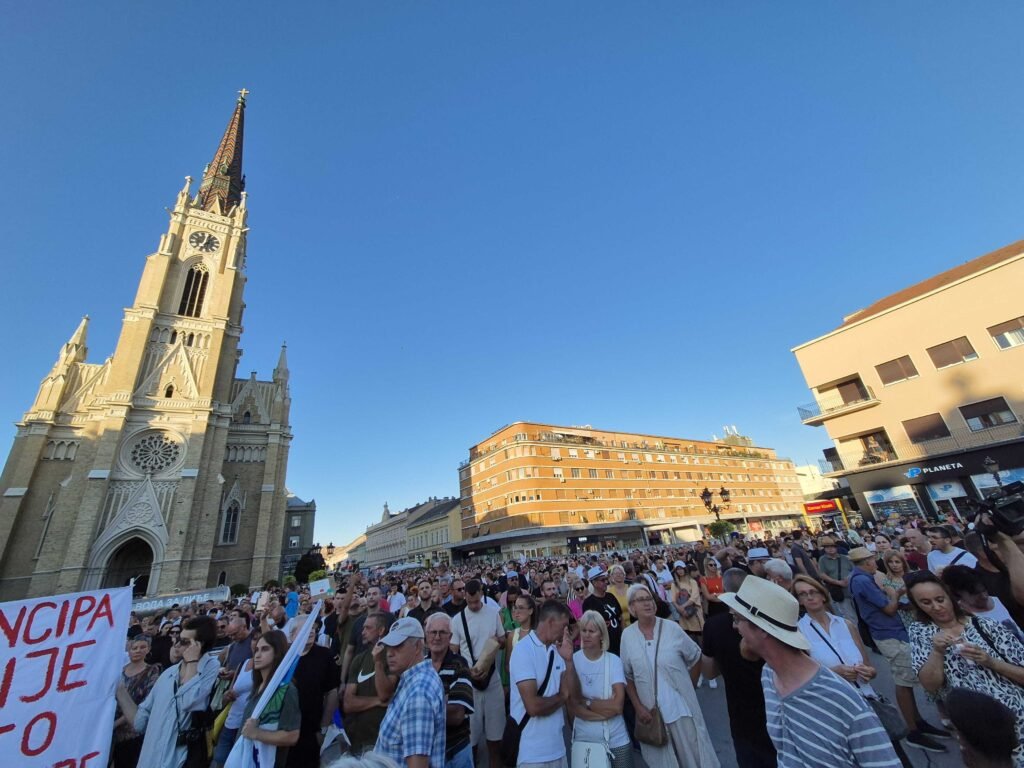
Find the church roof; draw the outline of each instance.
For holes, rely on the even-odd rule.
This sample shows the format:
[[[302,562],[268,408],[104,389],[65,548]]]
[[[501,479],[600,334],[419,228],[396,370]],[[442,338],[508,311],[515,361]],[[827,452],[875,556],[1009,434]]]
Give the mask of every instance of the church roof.
[[[234,111],[212,161],[205,170],[199,193],[199,204],[204,210],[227,214],[240,203],[245,181],[242,171],[242,161],[244,130],[244,114],[247,90],[242,89]]]

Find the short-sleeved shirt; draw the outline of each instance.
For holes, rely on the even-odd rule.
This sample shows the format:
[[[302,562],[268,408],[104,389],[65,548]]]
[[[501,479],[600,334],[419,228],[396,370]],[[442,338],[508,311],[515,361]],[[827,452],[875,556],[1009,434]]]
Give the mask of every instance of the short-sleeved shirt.
[[[478,612],[467,608],[452,618],[451,625],[452,635],[450,643],[459,647],[460,655],[467,659],[473,664],[478,660],[488,639],[492,637],[504,638],[505,630],[500,617],[500,608],[484,603]],[[472,652],[466,638],[463,621],[464,616],[469,630],[472,645]],[[500,687],[501,683],[499,675],[491,675],[491,685]]]
[[[819,768],[823,766],[850,767],[897,768],[901,765],[885,730],[865,699],[849,684],[824,667],[820,667],[808,682],[784,697],[777,694],[774,672],[766,665],[762,671],[762,682],[766,707],[768,732],[777,749],[778,765],[785,768]]]
[[[297,593],[293,591],[289,591],[286,598],[285,611],[288,619],[292,619],[297,615],[299,606],[299,598]]]
[[[747,660],[740,652],[741,637],[734,627],[731,614],[723,613],[709,618],[705,624],[702,638],[704,655],[714,659],[724,679],[730,728],[734,741],[742,741],[764,751],[768,754],[775,754],[775,749],[767,733],[764,695],[761,685],[761,673],[765,662]]]
[[[425,659],[402,673],[394,696],[389,704],[385,717],[382,723],[374,751],[389,757],[401,766],[405,764],[406,758],[417,755],[428,757],[429,768],[443,768],[445,763],[446,713],[444,690],[440,679],[429,659]]]
[[[937,550],[933,549],[928,553],[927,558],[928,569],[937,574],[944,568],[953,564],[965,566],[969,568],[975,568],[978,562],[975,556],[961,548],[953,547],[948,553],[944,553]]]
[[[426,618],[436,613],[446,613],[442,608],[432,605],[425,610],[420,604],[419,606],[409,610],[407,616],[415,619],[425,625]]]
[[[617,684],[626,685],[626,681],[622,661],[619,656],[606,651],[598,661],[590,661],[581,649],[574,654],[574,668],[580,683],[580,692],[584,699],[606,699],[612,696],[613,686]],[[603,721],[592,721],[576,718],[574,725],[574,740],[601,742],[606,741],[605,731],[607,727],[607,743],[609,747],[616,748],[629,745],[630,739],[623,717],[618,715]],[[605,681],[605,666],[607,659],[610,684]]]
[[[533,631],[515,645],[510,658],[510,716],[521,723],[527,711],[518,687],[519,682],[533,680],[542,698],[553,696],[559,692],[562,673],[565,669],[565,663],[553,646],[545,646]],[[546,716],[531,717],[521,735],[519,763],[541,763],[558,760],[565,756],[563,733],[565,720],[563,706]],[[544,690],[540,691],[550,659],[552,659],[550,676]]]
[[[609,637],[609,650],[617,656],[620,652],[622,630],[623,632],[622,609],[617,598],[609,591],[601,598],[595,594],[588,595],[583,602],[582,607],[584,611],[593,610],[601,614],[606,621]]]
[[[466,716],[459,725],[446,725],[446,761],[450,761],[456,754],[470,744],[471,735],[470,724],[471,720],[470,716],[474,711],[474,695],[468,672],[468,663],[462,656],[449,651],[437,672],[447,695],[447,705],[457,705],[466,709]]]
[[[909,638],[903,621],[898,615],[888,615],[882,609],[890,604],[890,599],[878,586],[872,577],[860,568],[855,567],[851,574],[849,585],[860,615],[868,626],[873,640],[898,639],[907,643]]]
[[[375,744],[379,730],[387,709],[386,705],[352,713],[346,713],[344,717],[345,729],[353,748],[353,753],[358,755]],[[377,697],[375,662],[370,648],[354,657],[350,668],[348,684],[356,686],[356,695],[362,697]]]

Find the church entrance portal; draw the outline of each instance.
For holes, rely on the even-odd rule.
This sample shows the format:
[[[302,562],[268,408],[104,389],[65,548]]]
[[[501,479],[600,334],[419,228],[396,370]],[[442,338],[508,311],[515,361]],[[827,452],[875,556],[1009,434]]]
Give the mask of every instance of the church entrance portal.
[[[133,594],[137,596],[145,595],[148,590],[151,568],[153,564],[153,552],[151,548],[145,541],[137,537],[129,540],[120,546],[109,559],[103,581],[103,588],[111,588],[129,585],[131,578],[135,579]]]

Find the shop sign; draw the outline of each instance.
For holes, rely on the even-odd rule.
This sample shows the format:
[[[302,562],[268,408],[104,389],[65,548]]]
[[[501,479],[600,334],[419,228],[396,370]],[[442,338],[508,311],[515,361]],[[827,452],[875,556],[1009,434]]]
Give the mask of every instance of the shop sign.
[[[838,506],[834,500],[821,500],[823,501],[804,502],[803,506],[806,514],[823,514],[838,511]]]
[[[878,489],[866,492],[865,497],[870,504],[882,504],[888,502],[907,500],[914,500],[914,496],[912,487],[907,485],[889,488]]]
[[[932,483],[927,486],[928,493],[930,498],[935,501],[962,498],[968,496],[962,485],[959,481],[947,481],[949,482]]]
[[[907,478],[912,479],[922,476],[942,472],[951,471],[964,468],[962,462],[951,462],[951,463],[935,465],[923,467],[914,467],[907,470],[904,474]]]

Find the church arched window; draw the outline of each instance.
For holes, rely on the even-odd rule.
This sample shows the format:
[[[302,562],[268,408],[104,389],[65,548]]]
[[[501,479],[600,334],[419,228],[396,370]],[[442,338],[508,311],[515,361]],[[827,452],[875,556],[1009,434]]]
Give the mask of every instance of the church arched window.
[[[164,397],[168,399],[173,398],[174,394],[174,384],[169,384],[166,388],[164,393]]]
[[[225,585],[227,580],[227,576],[226,571],[222,571],[219,573],[217,585],[220,586]]]
[[[250,411],[246,411],[243,415],[241,422],[243,424],[251,424],[252,418]]]
[[[207,287],[209,276],[206,266],[200,263],[192,266],[187,273],[178,314],[193,317],[197,317],[201,315]]]
[[[238,534],[240,519],[240,507],[237,501],[232,501],[223,514],[219,543],[224,544],[233,544],[237,543]]]

